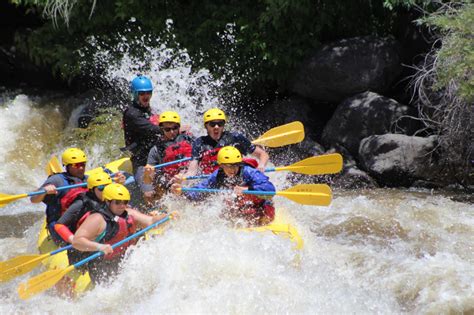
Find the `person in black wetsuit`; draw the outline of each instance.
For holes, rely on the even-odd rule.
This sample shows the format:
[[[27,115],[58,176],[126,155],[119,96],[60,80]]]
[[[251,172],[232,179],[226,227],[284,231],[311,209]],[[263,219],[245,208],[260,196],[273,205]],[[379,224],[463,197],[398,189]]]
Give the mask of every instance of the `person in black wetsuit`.
[[[131,160],[136,183],[146,198],[148,194],[153,194],[153,189],[152,185],[147,185],[143,183],[143,168],[146,164],[149,151],[156,143],[162,133],[158,123],[157,115],[153,115],[150,106],[150,101],[152,96],[153,86],[151,80],[145,76],[139,75],[131,81],[131,92],[133,96],[133,103],[123,112],[123,123],[125,142],[126,146],[125,149],[131,152]]]
[[[108,174],[104,172],[97,172],[88,177],[87,182],[87,186],[88,190],[84,191],[75,198],[65,212],[56,223],[54,227],[55,231],[59,234],[64,241],[68,243],[72,243],[74,235],[74,233],[80,225],[90,213],[92,211],[96,209],[103,203],[102,196],[102,192],[107,184],[111,184],[112,180]]]

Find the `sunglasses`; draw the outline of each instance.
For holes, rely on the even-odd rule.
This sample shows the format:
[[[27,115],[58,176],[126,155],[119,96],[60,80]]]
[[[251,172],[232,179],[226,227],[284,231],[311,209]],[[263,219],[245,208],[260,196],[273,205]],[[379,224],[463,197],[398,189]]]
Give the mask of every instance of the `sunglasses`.
[[[129,201],[127,200],[113,200],[113,202],[117,205],[127,205]]]
[[[162,127],[161,129],[165,132],[175,131],[179,130],[179,126],[174,126],[176,127]]]
[[[226,124],[225,123],[224,121],[220,121],[216,122],[212,121],[207,123],[209,124],[209,126],[213,128],[217,126],[222,127]]]
[[[99,191],[103,191],[105,189],[105,185],[99,185],[101,186],[96,186],[96,187]]]
[[[142,91],[138,92],[138,95],[151,95],[152,93],[152,91]]]
[[[82,163],[74,163],[70,164],[72,167],[77,168],[85,167],[86,165],[86,163],[84,162],[80,162]]]
[[[238,169],[240,166],[240,164],[221,164],[222,169],[223,168],[230,169]]]

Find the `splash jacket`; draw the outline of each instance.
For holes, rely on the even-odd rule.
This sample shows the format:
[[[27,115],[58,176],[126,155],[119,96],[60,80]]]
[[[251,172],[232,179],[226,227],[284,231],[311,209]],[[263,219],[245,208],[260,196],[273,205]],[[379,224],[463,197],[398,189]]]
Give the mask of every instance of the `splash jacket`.
[[[275,186],[270,182],[268,177],[258,170],[248,165],[241,166],[237,175],[231,178],[227,177],[222,169],[215,170],[212,175],[192,188],[228,189],[231,189],[236,186],[248,186],[249,190],[270,191],[275,192]],[[251,225],[259,225],[262,221],[269,222],[274,219],[275,211],[271,200],[262,198],[260,196],[243,194],[243,196],[238,196],[233,202],[224,214],[225,217],[230,219],[243,218]],[[191,200],[203,200],[207,195],[195,192],[184,192],[184,195]]]
[[[92,211],[97,209],[102,205],[102,201],[97,198],[94,192],[88,191],[79,195],[78,195],[65,212],[56,223],[54,227],[55,231],[60,235],[63,240],[67,242],[70,236],[74,234],[77,229],[89,214],[91,210]]]
[[[193,160],[197,160],[201,169],[201,172],[205,174],[209,174],[218,169],[217,158],[218,151],[225,146],[234,146],[244,155],[250,154],[254,152],[256,147],[244,136],[242,134],[235,132],[230,132],[224,131],[220,139],[217,142],[208,135],[200,137],[195,140],[193,144],[192,155]]]
[[[150,150],[161,134],[161,129],[157,124],[156,117],[152,115],[150,107],[145,108],[141,106],[136,102],[134,102],[123,112],[123,120],[124,134],[126,147],[132,154],[131,160],[133,165],[134,172],[136,172],[137,168],[146,164],[147,157]]]
[[[187,157],[191,157],[192,151],[192,144],[194,139],[190,135],[184,134],[179,134],[174,140],[166,141],[158,141],[148,154],[147,164],[154,165],[160,164],[177,160],[182,159]],[[166,185],[171,178],[182,170],[186,168],[189,163],[189,161],[166,166],[162,168],[156,169],[157,177],[161,178],[162,184]]]

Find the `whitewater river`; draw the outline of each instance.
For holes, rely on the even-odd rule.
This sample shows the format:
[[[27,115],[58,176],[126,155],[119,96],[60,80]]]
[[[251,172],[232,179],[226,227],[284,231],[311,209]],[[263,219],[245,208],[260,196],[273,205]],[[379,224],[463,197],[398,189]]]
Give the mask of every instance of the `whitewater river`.
[[[309,314],[424,314],[457,313],[472,314],[474,310],[474,208],[472,204],[457,202],[435,191],[392,190],[342,191],[335,189],[333,203],[328,207],[302,206],[281,198],[275,198],[276,207],[285,210],[305,241],[304,249],[298,254],[289,241],[269,234],[245,233],[230,229],[218,218],[223,202],[218,197],[206,204],[195,206],[174,198],[168,198],[165,203],[172,209],[181,211],[183,218],[174,223],[163,236],[141,243],[130,252],[118,277],[110,284],[97,287],[77,300],[65,300],[48,291],[27,301],[20,300],[15,291],[19,283],[29,278],[28,274],[0,285],[0,314],[53,313],[219,313],[242,314],[272,313]],[[2,93],[0,108],[0,193],[15,194],[33,191],[45,178],[44,168],[51,154],[61,152],[64,148],[57,144],[70,118],[57,108],[67,99],[37,97],[14,92]],[[25,198],[0,208],[0,261],[25,253],[35,253],[35,243],[44,208],[30,204]],[[285,175],[280,173],[271,176],[278,189],[286,188]],[[85,148],[93,161],[99,158],[91,148]]]

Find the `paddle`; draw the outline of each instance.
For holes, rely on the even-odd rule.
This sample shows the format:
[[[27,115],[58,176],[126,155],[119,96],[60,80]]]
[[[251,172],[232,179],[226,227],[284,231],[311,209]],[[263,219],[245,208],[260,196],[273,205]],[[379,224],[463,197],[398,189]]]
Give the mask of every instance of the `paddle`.
[[[3,207],[11,202],[19,199],[36,195],[41,195],[47,192],[44,190],[38,190],[38,191],[27,193],[15,195],[0,194],[0,207]],[[124,158],[119,160],[112,162],[105,166],[108,170],[110,165],[112,169],[119,171],[118,165],[123,165],[129,158]],[[87,183],[80,183],[78,184],[68,185],[55,188],[58,191],[79,187],[83,187],[87,186]],[[158,168],[190,160],[192,158],[186,158],[177,160],[157,165],[153,167]],[[97,168],[85,173],[90,175],[90,172],[97,172],[98,170],[102,170],[102,168]]]
[[[53,156],[49,161],[46,167],[46,172],[48,175],[49,176],[57,173],[61,173],[63,170],[62,166],[57,157],[55,156]]]
[[[88,257],[72,265],[70,265],[64,269],[55,269],[44,272],[30,279],[25,283],[21,283],[18,288],[18,293],[21,299],[27,299],[52,287],[68,273],[73,270],[104,254],[102,251],[95,253]],[[168,216],[135,233],[120,241],[112,245],[113,250],[132,239],[143,234],[161,224],[169,220],[170,216]]]
[[[104,166],[93,169],[86,172],[86,176],[100,171],[104,171],[112,173],[116,173],[120,171],[124,171],[131,172],[131,163],[130,158],[122,158],[109,163]],[[48,176],[59,173],[63,172],[62,167],[57,157],[53,156],[49,161],[47,165],[46,170]]]
[[[266,132],[256,140],[252,141],[252,144],[255,144],[270,147],[279,147],[297,143],[301,142],[304,138],[305,134],[304,131],[304,127],[302,123],[297,121],[290,123],[272,128]]]
[[[263,196],[272,196],[276,195],[285,197],[300,204],[309,205],[327,206],[331,203],[332,195],[330,187],[325,184],[300,184],[284,190],[272,192],[270,191],[257,191],[247,190],[243,191],[243,194],[247,194]],[[234,190],[224,189],[189,188],[179,188],[185,192],[211,193],[232,192]]]
[[[333,153],[335,154],[330,154],[311,157],[287,166],[276,167],[270,168],[266,168],[264,172],[283,171],[289,171],[301,174],[311,175],[315,175],[332,174],[340,172],[342,168],[342,156],[337,153]],[[184,178],[184,180],[199,179],[208,178],[210,174],[204,175],[191,176]]]
[[[71,249],[72,245],[67,246],[63,247],[49,253],[44,254],[28,255],[19,256],[3,262],[0,262],[0,282],[5,282],[9,281],[14,278],[29,272],[39,265],[41,261],[47,258],[63,251]]]

